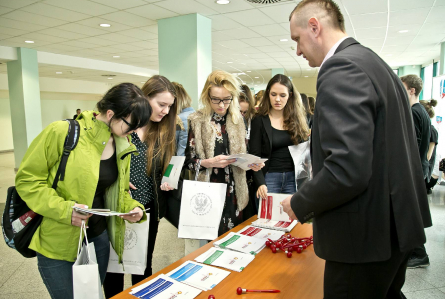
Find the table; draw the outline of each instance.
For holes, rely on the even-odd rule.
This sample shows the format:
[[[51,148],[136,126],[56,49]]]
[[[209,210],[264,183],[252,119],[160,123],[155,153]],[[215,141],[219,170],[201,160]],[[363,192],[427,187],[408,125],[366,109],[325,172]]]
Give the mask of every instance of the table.
[[[210,294],[214,295],[216,299],[228,299],[233,298],[242,299],[265,298],[269,299],[282,298],[309,299],[319,299],[323,298],[323,280],[325,261],[317,257],[314,252],[313,246],[310,246],[300,254],[294,252],[292,258],[287,258],[285,253],[281,252],[274,254],[267,248],[263,249],[247,267],[241,272],[236,272],[228,270],[232,273],[214,288],[210,291],[202,292],[196,299],[207,299]],[[178,267],[188,260],[192,260],[206,251],[213,245],[215,240],[209,243],[149,277],[138,285],[154,278],[160,274],[165,274]],[[298,223],[291,232],[292,236],[297,237],[308,237],[312,235],[312,225]],[[251,293],[240,295],[235,294],[237,287],[249,289],[279,289],[282,293],[274,294],[269,294]],[[129,294],[133,286],[112,298],[114,299],[133,299],[137,298]],[[237,232],[257,219],[257,215],[253,217],[232,229],[230,232]],[[226,236],[229,232],[216,239],[220,239]]]

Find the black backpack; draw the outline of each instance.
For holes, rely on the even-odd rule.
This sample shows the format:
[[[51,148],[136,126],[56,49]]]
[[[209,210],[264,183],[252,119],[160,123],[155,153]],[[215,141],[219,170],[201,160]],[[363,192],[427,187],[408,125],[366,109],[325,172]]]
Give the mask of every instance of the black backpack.
[[[34,234],[42,222],[43,216],[37,214],[30,209],[17,192],[15,186],[8,187],[8,189],[6,201],[2,219],[2,228],[5,241],[8,246],[15,249],[25,257],[30,258],[37,256],[34,250],[28,248]],[[63,154],[52,186],[53,190],[57,188],[58,180],[63,181],[68,158],[71,152],[77,145],[80,133],[80,127],[78,122],[74,120],[68,119],[65,121],[69,122],[68,134],[65,140]]]

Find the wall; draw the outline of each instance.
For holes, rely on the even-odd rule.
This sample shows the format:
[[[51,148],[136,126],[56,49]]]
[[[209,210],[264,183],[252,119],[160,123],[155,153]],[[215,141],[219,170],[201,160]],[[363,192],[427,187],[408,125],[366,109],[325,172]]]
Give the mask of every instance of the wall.
[[[51,123],[58,120],[70,118],[76,113],[76,109],[80,107],[81,111],[94,109],[97,102],[101,97],[101,95],[81,94],[59,93],[41,92],[42,128],[44,128]],[[0,151],[13,150],[13,146],[11,120],[9,97],[8,91],[0,90]]]

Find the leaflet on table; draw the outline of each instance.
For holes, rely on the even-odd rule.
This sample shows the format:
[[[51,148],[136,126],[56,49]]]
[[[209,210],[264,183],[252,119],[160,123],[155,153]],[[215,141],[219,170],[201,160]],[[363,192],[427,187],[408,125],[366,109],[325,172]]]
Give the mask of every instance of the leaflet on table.
[[[230,250],[226,250],[219,248],[213,247],[201,255],[196,258],[195,257],[195,261],[206,264],[226,268],[235,271],[240,272],[252,261],[254,260],[255,256],[253,255],[239,252]]]
[[[287,221],[277,221],[266,219],[262,219],[260,218],[250,224],[253,226],[269,229],[272,229],[281,231],[285,232],[289,232],[296,226],[298,222],[297,220],[293,220],[292,222]]]
[[[205,291],[209,290],[213,288],[230,274],[230,272],[225,270],[220,269],[206,265],[201,264],[191,261],[187,261],[179,267],[168,273],[166,275],[175,280],[184,283],[188,285]]]
[[[230,232],[227,236],[219,240],[214,242],[214,246],[225,249],[228,249],[245,253],[255,255],[262,250],[265,246],[265,242],[261,239],[247,236],[236,233]]]
[[[178,231],[178,238],[184,238],[210,240],[218,238],[218,230],[226,197],[227,184],[219,183],[213,183],[194,181],[184,180],[183,184]]]
[[[121,216],[138,214],[140,212],[135,211],[135,212],[122,213],[113,211],[111,211],[108,209],[86,209],[75,206],[71,207],[77,212],[78,212],[82,214],[86,214],[87,213],[102,216]]]
[[[237,159],[238,160],[230,165],[232,165],[236,166],[244,170],[249,170],[251,169],[247,166],[250,164],[254,164],[263,163],[267,161],[269,159],[263,159],[259,157],[249,154],[234,154],[236,155],[231,155],[227,157],[227,160],[233,159]]]
[[[286,194],[282,194],[268,193],[268,198],[260,198],[259,205],[258,214],[258,218],[260,218],[278,221],[291,221],[289,216],[284,210],[282,205],[282,201],[290,195]]]
[[[177,190],[180,176],[183,166],[185,160],[185,156],[172,156],[172,157],[166,170],[161,181],[161,184],[166,182],[172,187]]]
[[[281,238],[281,237],[284,233],[281,231],[274,230],[270,229],[256,227],[249,225],[237,233],[244,235],[249,236],[256,238],[264,239],[264,241],[268,239],[275,241]]]
[[[133,289],[130,294],[138,298],[149,299],[169,299],[173,298],[184,299],[192,299],[198,296],[202,291],[198,289],[176,281],[173,279],[161,273],[159,276]]]

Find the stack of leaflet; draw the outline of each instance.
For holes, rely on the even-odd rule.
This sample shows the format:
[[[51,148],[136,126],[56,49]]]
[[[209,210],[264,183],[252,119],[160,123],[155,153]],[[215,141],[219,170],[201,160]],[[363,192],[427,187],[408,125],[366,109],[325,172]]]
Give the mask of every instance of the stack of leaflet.
[[[290,219],[287,213],[284,212],[283,207],[281,203],[285,198],[290,196],[285,194],[277,194],[269,193],[266,199],[261,198],[260,201],[258,215],[259,215],[259,219],[253,222],[252,225],[258,227],[269,229],[280,230],[280,231],[289,232],[294,228],[298,221]]]
[[[265,245],[265,243],[262,239],[250,237],[248,236],[236,233],[230,232],[227,236],[219,240],[214,242],[214,246],[224,249],[228,249],[245,253],[255,255],[263,249]]]
[[[201,255],[196,258],[195,257],[195,261],[206,264],[225,268],[231,270],[235,271],[240,272],[254,259],[254,255],[228,250],[213,247]]]
[[[238,232],[240,234],[253,237],[256,238],[264,239],[264,241],[268,239],[275,241],[281,238],[281,237],[284,233],[281,231],[274,230],[262,228],[252,226],[248,226]]]
[[[192,261],[187,261],[179,267],[168,273],[166,275],[173,279],[177,281],[199,289],[205,291],[207,291],[213,288],[231,273],[228,271],[205,265],[199,264]]]
[[[198,296],[202,291],[198,289],[192,287],[176,281],[165,275],[162,274],[157,277],[133,289],[130,294],[138,298],[147,299],[168,299],[172,298],[185,299],[192,299]]]

